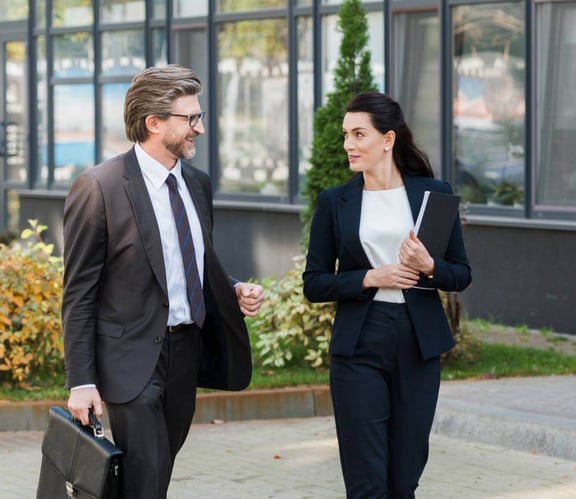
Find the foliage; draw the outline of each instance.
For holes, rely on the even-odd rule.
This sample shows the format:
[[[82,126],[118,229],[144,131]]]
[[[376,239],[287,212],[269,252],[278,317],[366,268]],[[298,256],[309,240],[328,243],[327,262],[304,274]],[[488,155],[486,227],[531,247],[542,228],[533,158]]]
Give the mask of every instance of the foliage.
[[[304,262],[302,256],[296,260],[295,266],[279,280],[265,279],[262,284],[266,290],[266,298],[261,310],[257,317],[251,321],[251,328],[256,337],[255,346],[257,359],[264,366],[282,367],[288,365],[293,365],[305,361],[315,368],[326,366],[328,362],[328,348],[335,308],[334,303],[311,303],[304,296],[301,276],[304,269]]]
[[[60,315],[60,308],[62,288],[62,259],[53,255],[53,245],[42,242],[41,233],[47,229],[34,220],[29,220],[30,227],[21,233],[22,242],[14,243],[10,246],[0,244],[0,291],[2,298],[0,305],[0,381],[23,387],[36,376],[61,373],[63,368],[63,348]]]
[[[440,292],[442,301],[456,345],[442,356],[442,362],[443,366],[448,365],[456,361],[461,361],[471,363],[476,360],[480,352],[480,343],[473,335],[466,322],[462,320],[461,313],[462,306],[458,298],[458,293],[454,292]]]
[[[339,10],[338,28],[342,35],[339,57],[334,72],[334,91],[328,94],[325,105],[317,109],[314,115],[312,148],[310,160],[310,168],[306,173],[303,195],[307,200],[307,206],[301,214],[303,225],[303,246],[306,248],[311,220],[315,208],[317,194],[322,190],[345,182],[350,179],[351,173],[343,146],[341,125],[347,104],[356,94],[377,89],[371,70],[371,54],[367,48],[368,38],[368,30],[366,13],[359,0],[345,0]]]

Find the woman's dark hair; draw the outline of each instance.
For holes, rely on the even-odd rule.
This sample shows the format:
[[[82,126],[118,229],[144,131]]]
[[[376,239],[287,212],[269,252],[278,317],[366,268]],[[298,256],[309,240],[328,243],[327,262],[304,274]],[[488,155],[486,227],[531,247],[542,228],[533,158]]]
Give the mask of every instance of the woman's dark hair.
[[[401,173],[406,175],[434,177],[434,174],[428,156],[415,145],[413,135],[405,121],[400,105],[386,94],[377,92],[369,92],[360,94],[353,98],[346,108],[347,113],[363,112],[370,115],[372,125],[383,134],[393,130],[396,135],[395,144],[393,150],[393,156],[396,164]]]

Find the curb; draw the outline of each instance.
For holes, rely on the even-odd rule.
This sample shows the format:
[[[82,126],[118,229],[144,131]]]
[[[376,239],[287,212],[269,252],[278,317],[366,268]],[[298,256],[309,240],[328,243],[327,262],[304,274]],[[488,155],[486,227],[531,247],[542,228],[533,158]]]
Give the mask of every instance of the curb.
[[[576,420],[484,405],[441,397],[439,400],[431,433],[441,434],[440,435],[522,451],[556,457],[576,462]]]
[[[328,416],[333,414],[329,388],[325,386],[311,386],[274,389],[256,390],[247,390],[239,392],[214,392],[198,394],[194,424],[202,424],[218,421],[235,421],[263,419],[295,418],[321,416]],[[0,401],[0,431],[44,431],[47,425],[49,408],[53,406],[66,406],[66,402],[62,400],[54,401],[22,402]],[[106,418],[103,423],[108,426]]]
[[[576,420],[468,402],[440,395],[431,433],[454,438],[576,461]],[[311,386],[275,389],[201,393],[197,397],[197,406],[193,424],[201,424],[237,421],[331,416],[333,412],[328,386]],[[49,407],[56,405],[65,406],[65,400],[35,402],[12,402],[0,401],[0,431],[44,431],[47,424]],[[109,426],[105,417],[104,426]]]

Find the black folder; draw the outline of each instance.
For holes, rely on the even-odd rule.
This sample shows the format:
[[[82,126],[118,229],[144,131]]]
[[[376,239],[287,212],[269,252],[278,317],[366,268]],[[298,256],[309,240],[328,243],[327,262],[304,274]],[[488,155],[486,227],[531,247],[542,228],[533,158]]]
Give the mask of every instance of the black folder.
[[[420,211],[415,224],[414,232],[427,249],[432,257],[443,258],[445,254],[453,227],[457,216],[461,197],[453,194],[425,191]]]

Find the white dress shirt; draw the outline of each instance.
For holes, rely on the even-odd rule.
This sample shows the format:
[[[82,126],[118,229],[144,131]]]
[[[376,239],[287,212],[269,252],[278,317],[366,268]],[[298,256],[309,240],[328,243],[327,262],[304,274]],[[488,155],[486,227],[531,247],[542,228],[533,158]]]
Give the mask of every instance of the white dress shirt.
[[[135,151],[153,207],[160,233],[166,274],[169,302],[169,310],[168,325],[174,325],[192,322],[186,288],[186,281],[177,231],[169,198],[169,192],[166,180],[169,174],[173,174],[176,178],[178,185],[178,190],[184,204],[190,225],[200,279],[203,284],[204,258],[204,245],[199,218],[182,175],[181,163],[179,159],[174,168],[169,170],[145,152],[140,145],[136,144]]]
[[[395,264],[400,263],[399,256],[399,249],[403,239],[409,235],[409,231],[415,227],[405,187],[400,188],[374,191],[363,190],[359,235],[364,250],[372,266],[376,268],[386,264]],[[405,302],[402,291],[397,288],[379,288],[374,298],[375,301],[381,301],[397,303]]]

